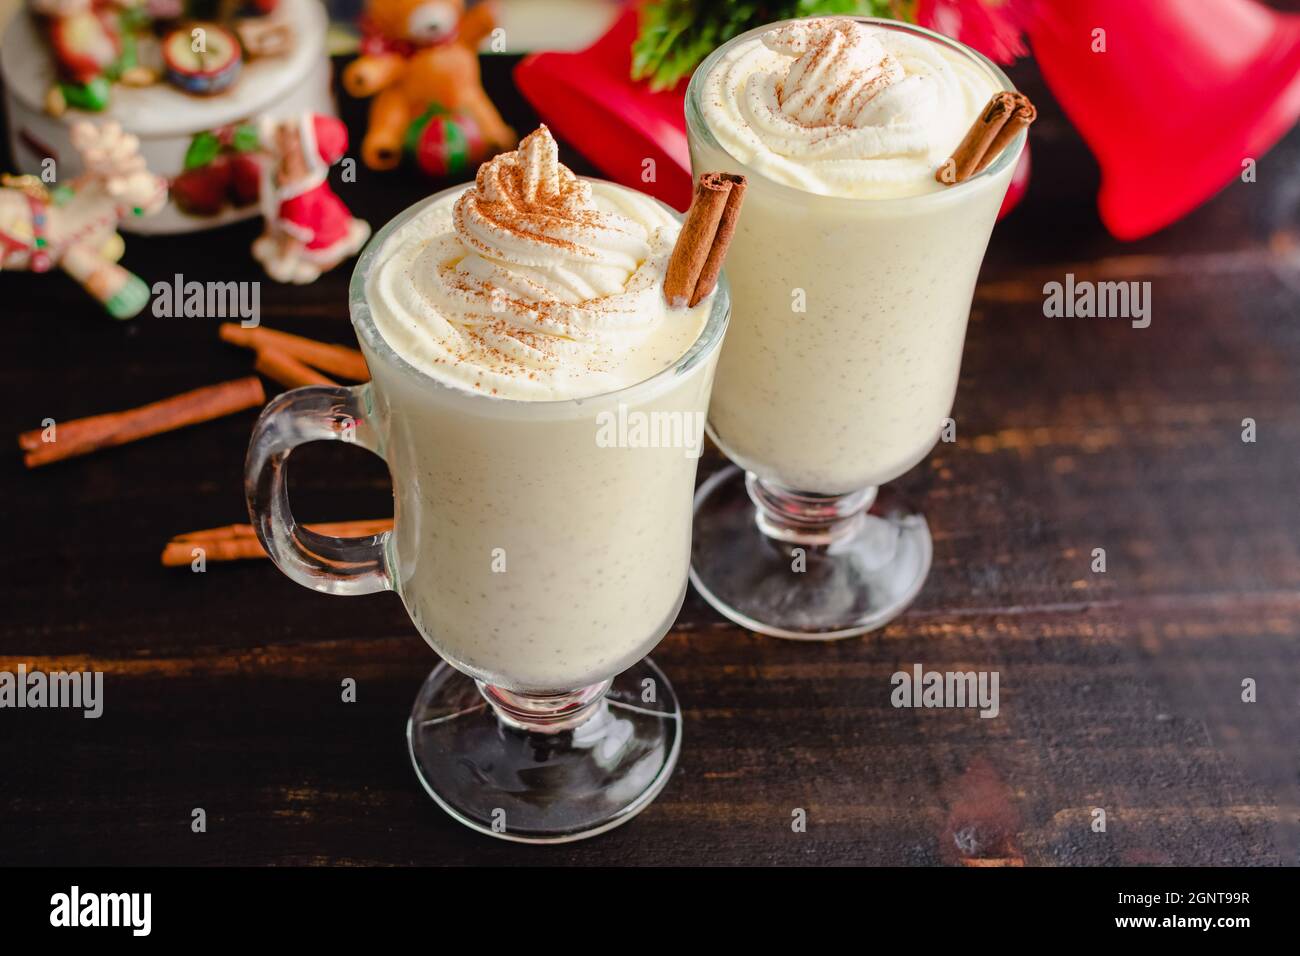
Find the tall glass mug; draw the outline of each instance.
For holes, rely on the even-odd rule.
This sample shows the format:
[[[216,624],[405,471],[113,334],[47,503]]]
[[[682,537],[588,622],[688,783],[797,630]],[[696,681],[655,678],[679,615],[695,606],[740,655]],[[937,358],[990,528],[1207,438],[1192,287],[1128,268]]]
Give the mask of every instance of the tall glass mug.
[[[618,442],[619,424],[654,415],[662,423],[699,423],[688,431],[699,444],[718,352],[729,317],[728,290],[720,284],[707,325],[692,347],[674,365],[638,384],[583,400],[525,401],[494,398],[447,386],[413,367],[390,347],[376,327],[366,297],[366,277],[390,235],[429,204],[464,188],[457,186],[406,211],[373,237],[355,269],[350,288],[351,317],[373,380],[352,388],[315,386],[288,391],[269,404],[254,430],[246,466],[246,495],[259,537],[279,569],[302,585],[331,594],[350,595],[395,590],[419,632],[442,658],[419,692],[407,728],[410,756],[429,794],[453,817],[481,832],[522,842],[561,842],[590,836],[624,822],[649,803],[665,784],[678,757],[681,713],[671,686],[646,655],[668,631],[680,609],[687,583],[691,530],[691,501],[699,449],[672,442]],[[313,440],[350,440],[386,459],[393,481],[395,508],[393,532],[358,540],[315,534],[294,521],[287,497],[285,464],[294,447]]]
[[[853,636],[880,627],[901,612],[918,593],[930,568],[932,547],[926,519],[881,486],[919,464],[939,439],[953,405],[971,300],[986,246],[1026,136],[1022,133],[984,172],[940,191],[895,199],[844,198],[817,194],[774,181],[727,153],[710,129],[702,105],[704,80],[726,52],[772,28],[764,27],[736,38],[712,54],[697,70],[687,92],[686,114],[693,169],[741,172],[750,180],[743,211],[727,260],[735,315],[720,360],[709,413],[709,435],[736,465],[711,477],[697,492],[691,579],[714,608],[747,628],[784,638],[825,639]],[[915,26],[857,17],[864,24],[908,33],[948,47],[986,70],[995,89],[1015,89],[999,68],[962,44]]]

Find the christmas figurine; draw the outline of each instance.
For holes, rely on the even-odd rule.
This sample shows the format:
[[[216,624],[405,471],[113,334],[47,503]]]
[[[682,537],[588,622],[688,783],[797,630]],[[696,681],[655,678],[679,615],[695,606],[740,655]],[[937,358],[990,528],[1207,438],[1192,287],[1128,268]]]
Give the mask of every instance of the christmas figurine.
[[[45,107],[50,115],[59,116],[69,107],[97,113],[108,106],[112,82],[121,82],[131,85],[147,85],[156,79],[154,72],[140,65],[137,50],[138,36],[147,31],[148,19],[142,0],[31,0],[31,10],[42,21],[57,66],[58,80],[47,92]]]
[[[0,178],[0,270],[47,272],[57,265],[96,298],[114,318],[125,319],[138,314],[148,301],[149,288],[141,279],[118,265],[125,244],[115,228],[121,219],[155,213],[167,202],[167,182],[147,170],[137,139],[112,123],[99,127],[83,121],[72,128],[71,137],[86,170],[70,184],[51,189],[37,176],[6,176]]]
[[[308,284],[360,250],[370,234],[368,223],[353,217],[328,183],[328,168],[345,154],[348,142],[346,128],[339,119],[307,112],[296,118],[264,121],[261,139],[269,157],[263,167],[260,197],[266,230],[253,244],[251,252],[275,281],[299,284]]]
[[[465,12],[463,0],[368,0],[361,24],[363,35],[360,56],[342,72],[343,87],[355,98],[373,97],[367,132],[361,146],[361,159],[370,169],[387,170],[399,165],[405,153],[416,166],[435,176],[460,174],[498,151],[512,149],[518,141],[514,131],[505,123],[483,89],[476,47],[495,28],[491,3],[483,2]]]

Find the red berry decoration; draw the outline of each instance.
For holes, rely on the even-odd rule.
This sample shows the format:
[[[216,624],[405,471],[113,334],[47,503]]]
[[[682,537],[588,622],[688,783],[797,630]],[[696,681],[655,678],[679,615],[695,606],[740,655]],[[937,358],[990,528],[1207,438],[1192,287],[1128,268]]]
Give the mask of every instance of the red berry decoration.
[[[199,216],[211,216],[220,213],[227,202],[227,193],[232,181],[232,171],[229,161],[224,157],[219,157],[207,165],[182,171],[171,183],[171,197],[182,210],[189,214]]]
[[[261,165],[258,159],[252,156],[243,154],[235,154],[230,157],[231,176],[229,194],[231,202],[238,207],[248,206],[258,201],[261,181]]]

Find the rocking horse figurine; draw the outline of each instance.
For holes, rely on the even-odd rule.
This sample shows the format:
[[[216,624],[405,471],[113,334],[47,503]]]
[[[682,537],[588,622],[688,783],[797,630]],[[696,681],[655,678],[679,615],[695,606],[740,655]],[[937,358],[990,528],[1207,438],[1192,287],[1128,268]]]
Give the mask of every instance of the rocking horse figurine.
[[[50,189],[36,176],[0,176],[0,270],[44,272],[57,265],[81,285],[114,317],[122,320],[137,315],[148,301],[149,288],[143,280],[118,265],[125,243],[117,231],[118,222],[128,217],[149,215],[161,209],[167,198],[166,180],[149,172],[139,151],[139,141],[114,123],[98,127],[83,121],[72,128],[71,137],[86,170],[70,184]]]

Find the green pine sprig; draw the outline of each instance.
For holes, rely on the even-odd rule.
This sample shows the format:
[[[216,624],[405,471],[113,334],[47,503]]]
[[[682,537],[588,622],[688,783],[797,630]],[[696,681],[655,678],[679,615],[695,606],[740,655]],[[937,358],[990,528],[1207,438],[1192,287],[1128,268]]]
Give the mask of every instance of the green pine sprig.
[[[637,80],[648,79],[652,90],[671,89],[688,76],[705,57],[728,39],[766,23],[797,17],[846,14],[898,17],[899,0],[807,0],[720,2],[713,0],[651,0],[643,4],[639,34],[632,47],[632,77]]]

